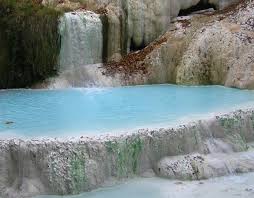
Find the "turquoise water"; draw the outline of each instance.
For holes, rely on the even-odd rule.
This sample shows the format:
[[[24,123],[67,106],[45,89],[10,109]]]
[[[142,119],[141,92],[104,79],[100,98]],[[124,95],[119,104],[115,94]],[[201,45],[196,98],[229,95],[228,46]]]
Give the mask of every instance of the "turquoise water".
[[[153,85],[149,86],[140,86],[98,89],[94,88],[78,89],[52,90],[6,90],[0,91],[0,132],[1,136],[49,137],[70,136],[92,134],[100,134],[113,131],[115,133],[124,132],[136,128],[156,127],[165,126],[175,122],[183,117],[191,119],[196,115],[209,113],[217,111],[222,111],[247,103],[254,102],[254,92],[228,88],[217,86],[192,87],[169,85]]]
[[[244,174],[245,175],[224,177],[207,180],[201,182],[199,181],[190,181],[182,182],[172,181],[164,179],[158,178],[147,178],[131,180],[123,184],[115,186],[110,188],[106,188],[74,196],[39,196],[35,198],[232,198],[236,197],[241,198],[254,198],[254,173]]]

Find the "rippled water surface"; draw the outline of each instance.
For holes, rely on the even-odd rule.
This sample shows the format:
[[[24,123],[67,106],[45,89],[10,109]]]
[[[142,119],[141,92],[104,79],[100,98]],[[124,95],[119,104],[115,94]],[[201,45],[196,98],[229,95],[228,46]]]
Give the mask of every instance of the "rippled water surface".
[[[55,90],[6,90],[0,91],[0,133],[2,137],[7,136],[43,137],[45,136],[50,137],[95,134],[101,134],[107,132],[121,133],[136,128],[159,127],[168,126],[180,119],[184,118],[191,119],[197,115],[211,113],[217,111],[224,111],[240,105],[249,104],[254,102],[254,92],[215,86],[191,87],[170,85],[150,85],[148,86],[141,86],[99,89],[95,88]]]

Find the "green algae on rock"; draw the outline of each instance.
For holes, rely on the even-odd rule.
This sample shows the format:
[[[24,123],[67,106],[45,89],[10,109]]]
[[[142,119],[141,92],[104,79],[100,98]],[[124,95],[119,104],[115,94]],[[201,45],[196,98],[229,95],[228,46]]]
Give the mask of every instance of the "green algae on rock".
[[[132,139],[128,139],[124,140],[121,142],[113,141],[109,141],[105,142],[106,147],[108,152],[114,156],[116,156],[117,176],[118,177],[126,177],[132,173],[133,174],[137,174],[139,157],[141,153],[143,147],[143,143],[140,137],[135,137]]]
[[[44,79],[56,73],[58,62],[58,56],[60,48],[60,38],[58,32],[58,22],[61,12],[48,8],[28,0],[16,1],[18,0],[0,0],[0,42],[1,40],[0,49],[0,88],[8,88],[25,87]]]
[[[79,193],[82,191],[82,186],[85,185],[86,178],[85,171],[85,160],[82,154],[83,153],[78,153],[73,156],[72,156],[70,169],[71,175],[71,180],[72,178],[71,184],[72,182],[72,187],[74,190],[74,194]]]

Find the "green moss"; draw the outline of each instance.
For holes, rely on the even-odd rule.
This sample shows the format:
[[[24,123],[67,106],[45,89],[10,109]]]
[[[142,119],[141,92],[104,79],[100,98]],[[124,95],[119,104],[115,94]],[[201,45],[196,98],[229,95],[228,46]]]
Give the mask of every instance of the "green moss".
[[[132,174],[136,174],[138,170],[138,163],[141,152],[143,147],[143,143],[141,139],[137,136],[136,138],[128,140],[126,140],[122,142],[114,142],[110,141],[106,142],[106,147],[108,152],[112,154],[116,157],[117,175],[119,177],[127,177]]]
[[[61,12],[45,7],[30,0],[0,0],[0,80],[0,88],[26,87],[36,82],[44,79],[56,73],[59,53],[60,49],[60,38],[58,32],[58,22]]]
[[[248,145],[247,144],[246,139],[240,134],[232,134],[232,135],[227,137],[227,139],[234,145],[238,147],[236,147],[238,152],[241,151],[245,151],[249,149]]]
[[[85,165],[85,161],[83,155],[80,153],[78,153],[73,156],[70,163],[70,173],[72,189],[72,193],[75,194],[80,193],[83,189],[83,185],[84,187],[86,182]]]
[[[240,122],[241,122],[238,118],[234,117],[220,117],[219,119],[220,125],[224,128],[225,132],[229,134],[231,133],[233,129],[238,128],[240,128]]]
[[[247,143],[243,130],[244,125],[244,121],[240,115],[235,114],[233,117],[220,117],[219,120],[221,126],[223,127],[226,134],[226,137],[233,145],[238,146],[238,150],[240,151],[244,151],[248,149]]]
[[[83,191],[87,190],[87,186],[88,184],[87,180],[86,163],[86,154],[82,151],[84,150],[78,150],[70,152],[69,153],[66,149],[66,153],[60,153],[56,152],[56,153],[53,152],[49,159],[48,168],[48,174],[50,183],[49,185],[52,190],[52,192],[54,192],[60,195],[73,194],[77,194]]]

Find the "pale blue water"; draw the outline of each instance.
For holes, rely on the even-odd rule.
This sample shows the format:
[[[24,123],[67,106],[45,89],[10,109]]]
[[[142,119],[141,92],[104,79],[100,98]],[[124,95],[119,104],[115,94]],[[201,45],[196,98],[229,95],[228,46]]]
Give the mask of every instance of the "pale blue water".
[[[39,196],[35,198],[236,198],[234,197],[243,198],[254,198],[254,173],[244,174],[245,175],[233,176],[221,177],[203,181],[200,184],[200,181],[187,181],[179,183],[180,182],[158,178],[138,178],[134,180],[131,180],[123,184],[119,185],[109,188],[104,188],[94,191],[78,195],[70,196]]]
[[[99,134],[113,131],[117,133],[129,130],[135,128],[167,126],[183,117],[187,117],[191,118],[195,115],[200,114],[204,114],[227,109],[250,102],[254,102],[254,92],[250,91],[227,88],[216,86],[192,87],[169,85],[153,85],[149,86],[141,86],[97,89],[93,88],[81,89],[49,90],[6,90],[0,91],[0,136],[50,137],[69,136],[92,134]]]

